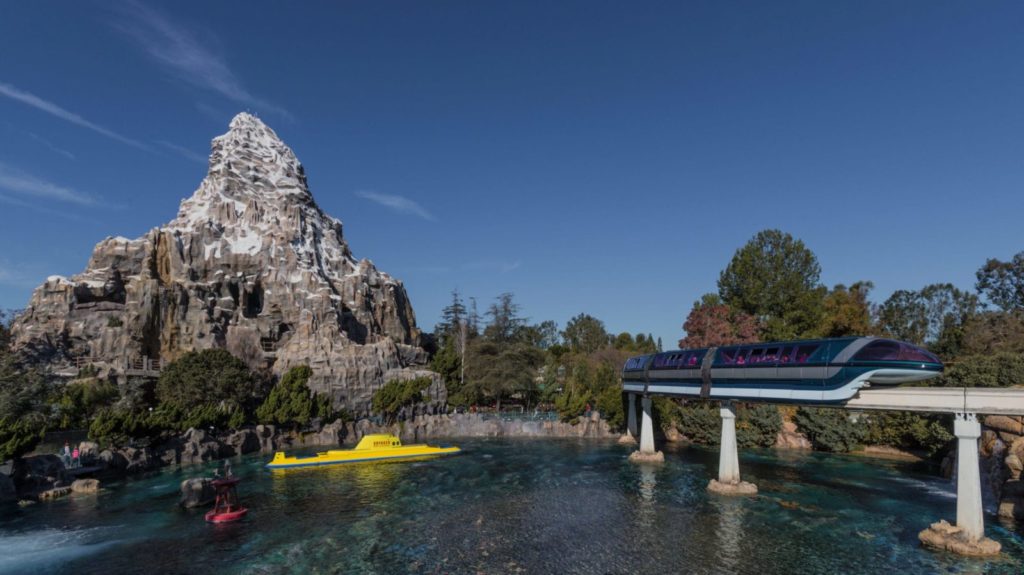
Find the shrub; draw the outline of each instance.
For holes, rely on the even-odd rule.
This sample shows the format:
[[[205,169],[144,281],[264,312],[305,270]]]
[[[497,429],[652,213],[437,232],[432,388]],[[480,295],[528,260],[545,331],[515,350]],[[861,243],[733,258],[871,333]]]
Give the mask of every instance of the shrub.
[[[808,438],[816,449],[835,452],[847,452],[856,448],[861,442],[865,435],[865,425],[861,422],[852,420],[844,410],[835,409],[800,407],[794,417],[794,421],[798,427]]]
[[[60,418],[60,428],[67,429],[87,425],[92,416],[102,407],[109,406],[116,402],[120,397],[118,386],[106,380],[98,380],[94,378],[88,378],[71,382],[65,386],[57,405]]]
[[[870,444],[885,445],[899,448],[923,450],[930,457],[934,457],[940,453],[954,437],[951,433],[951,417],[947,415],[925,415],[903,412],[881,412],[869,414],[865,441]]]
[[[705,445],[719,445],[721,435],[721,420],[718,406],[709,402],[689,402],[679,409],[679,416],[675,426],[681,433],[695,443]]]
[[[623,430],[625,427],[626,408],[627,409],[626,399],[620,388],[616,387],[608,387],[599,393],[596,400],[596,406],[602,417],[608,424],[611,429],[616,430]]]
[[[107,322],[107,327],[116,328],[123,326],[123,322],[120,318],[116,317],[108,317]]]
[[[244,362],[222,349],[212,349],[198,352],[190,352],[170,364],[161,374],[156,386],[156,396],[162,408],[173,408],[167,413],[180,413],[182,418],[171,427],[177,429],[186,429],[190,427],[234,427],[252,420],[252,415],[263,396],[265,381],[249,370]]]
[[[392,380],[375,392],[372,399],[372,408],[374,412],[384,415],[389,422],[393,422],[399,411],[404,407],[411,406],[424,401],[423,391],[434,382],[430,377],[420,377],[409,380]]]
[[[31,451],[42,438],[46,430],[44,418],[36,414],[19,418],[12,418],[8,417],[0,418],[0,463],[12,459],[17,458]]]
[[[777,440],[779,432],[782,428],[782,418],[778,408],[773,405],[759,404],[740,404],[737,412],[736,431],[738,447],[772,447]]]
[[[992,355],[980,355],[970,356],[951,366],[936,384],[953,387],[1010,387],[1024,383],[1024,354],[1003,352]]]
[[[273,388],[266,399],[256,412],[257,419],[262,423],[300,427],[308,425],[313,418],[328,420],[334,416],[331,400],[328,396],[319,396],[308,388],[308,381],[313,372],[309,366],[304,365],[291,368]]]

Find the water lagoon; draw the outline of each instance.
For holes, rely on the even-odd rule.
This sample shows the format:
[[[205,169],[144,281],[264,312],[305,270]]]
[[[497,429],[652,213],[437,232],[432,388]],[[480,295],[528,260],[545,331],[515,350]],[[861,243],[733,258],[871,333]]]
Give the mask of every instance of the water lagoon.
[[[198,467],[161,472],[147,478],[110,484],[100,495],[71,497],[18,510],[9,508],[0,515],[0,573],[638,573],[932,573],[1021,573],[1024,569],[1024,531],[987,516],[988,535],[1003,543],[1002,557],[977,561],[920,548],[916,533],[935,519],[955,517],[954,487],[911,463],[825,454],[766,450],[740,452],[743,475],[760,486],[758,497],[731,499],[707,494],[703,488],[717,470],[717,452],[697,447],[669,448],[664,466],[636,466],[625,461],[630,449],[606,442],[563,440],[459,440],[466,453],[455,457],[408,463],[377,463],[269,472],[261,466],[269,457],[246,457],[234,463],[243,502],[250,507],[250,518],[236,525],[210,526],[203,522],[204,509],[182,510],[177,507],[179,481],[203,471]]]

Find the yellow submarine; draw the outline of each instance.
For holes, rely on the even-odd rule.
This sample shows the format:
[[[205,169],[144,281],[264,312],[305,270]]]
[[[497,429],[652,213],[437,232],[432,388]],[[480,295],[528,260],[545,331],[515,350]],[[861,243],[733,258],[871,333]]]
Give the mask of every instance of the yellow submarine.
[[[283,452],[276,452],[271,462],[265,466],[271,469],[277,469],[385,460],[429,457],[459,453],[461,449],[457,447],[438,447],[421,444],[403,446],[397,437],[387,434],[371,434],[363,437],[354,449],[346,450],[331,450],[311,456],[288,456]]]

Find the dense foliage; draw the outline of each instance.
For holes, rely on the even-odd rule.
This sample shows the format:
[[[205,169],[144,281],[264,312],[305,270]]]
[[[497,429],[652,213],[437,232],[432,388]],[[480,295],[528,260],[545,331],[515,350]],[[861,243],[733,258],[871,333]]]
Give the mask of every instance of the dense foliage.
[[[761,326],[761,338],[766,341],[794,339],[814,334],[821,323],[823,301],[826,291],[819,281],[821,269],[816,257],[801,241],[779,230],[764,230],[755,235],[749,242],[738,250],[720,276],[718,283],[719,293],[724,303],[757,319]]]
[[[867,444],[882,445],[922,452],[930,458],[940,454],[941,450],[948,446],[954,437],[951,432],[952,426],[952,417],[945,415],[931,414],[925,415],[903,412],[882,412],[866,415],[867,427],[864,438]]]
[[[1007,387],[1024,384],[1024,354],[1003,352],[992,355],[979,355],[967,357],[951,366],[946,371],[938,384],[953,387]]]
[[[686,336],[678,341],[679,348],[697,348],[744,343],[751,343],[759,341],[759,327],[755,318],[724,303],[718,294],[705,294],[700,301],[695,302],[683,325]]]
[[[32,450],[42,437],[50,423],[52,409],[48,401],[53,389],[41,374],[31,369],[26,369],[16,363],[14,356],[0,349],[0,462],[19,457]]]
[[[433,382],[429,376],[406,380],[391,380],[374,393],[372,399],[372,408],[375,413],[383,415],[389,422],[393,422],[395,418],[402,409],[424,401],[430,401],[422,394]]]
[[[866,426],[862,421],[855,419],[849,412],[839,409],[801,407],[795,412],[794,421],[797,426],[808,438],[816,449],[834,452],[846,452],[851,451],[861,445],[866,435]]]
[[[262,423],[301,428],[309,425],[312,420],[328,421],[335,415],[330,397],[318,395],[308,388],[308,382],[313,372],[308,365],[294,366],[276,383],[263,403],[256,411],[257,420]]]
[[[189,352],[170,364],[161,372],[156,388],[157,399],[160,403],[186,411],[211,405],[234,404],[247,413],[251,412],[263,397],[265,382],[250,370],[244,362],[224,349],[209,349],[196,352]]]

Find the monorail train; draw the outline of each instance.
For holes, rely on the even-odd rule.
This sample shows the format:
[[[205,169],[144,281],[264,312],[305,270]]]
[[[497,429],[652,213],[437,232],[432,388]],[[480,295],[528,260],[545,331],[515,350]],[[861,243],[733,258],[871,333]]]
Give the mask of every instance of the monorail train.
[[[846,337],[840,338],[736,345],[698,349],[684,349],[630,358],[626,363],[622,373],[624,391],[631,392],[723,399],[824,403],[840,403],[850,399],[863,387],[897,385],[939,377],[944,366],[934,354],[904,342],[872,337]]]

